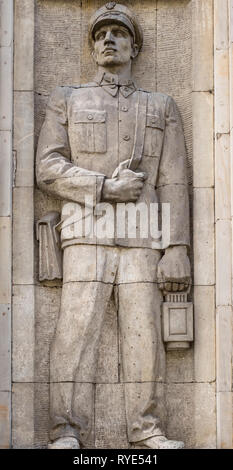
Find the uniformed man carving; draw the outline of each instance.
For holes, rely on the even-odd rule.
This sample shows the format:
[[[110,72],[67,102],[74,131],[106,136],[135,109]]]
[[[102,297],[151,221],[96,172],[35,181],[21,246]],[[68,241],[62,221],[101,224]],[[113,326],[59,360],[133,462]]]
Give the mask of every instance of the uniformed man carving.
[[[160,314],[162,298],[161,290],[176,292],[185,290],[190,282],[190,266],[186,251],[189,244],[189,218],[184,139],[180,117],[173,99],[163,94],[146,92],[138,89],[131,75],[131,64],[141,49],[143,38],[141,29],[132,11],[122,5],[111,2],[96,12],[90,22],[90,36],[93,47],[93,57],[98,67],[98,74],[92,83],[79,86],[59,87],[52,93],[47,109],[46,119],[40,134],[37,157],[37,182],[42,190],[62,200],[62,213],[64,221],[70,202],[84,206],[86,197],[92,199],[94,206],[101,202],[110,203],[114,209],[117,203],[160,202],[170,203],[171,215],[170,244],[164,251],[153,248],[150,237],[142,239],[92,239],[61,229],[63,254],[63,284],[60,314],[51,351],[50,365],[51,397],[50,403],[52,448],[78,448],[88,440],[93,418],[94,388],[98,347],[105,311],[114,290],[119,317],[127,431],[130,446],[137,448],[178,448],[183,446],[182,442],[169,440],[164,435],[157,413],[157,399],[155,383],[161,381],[164,373],[164,349],[161,337]]]

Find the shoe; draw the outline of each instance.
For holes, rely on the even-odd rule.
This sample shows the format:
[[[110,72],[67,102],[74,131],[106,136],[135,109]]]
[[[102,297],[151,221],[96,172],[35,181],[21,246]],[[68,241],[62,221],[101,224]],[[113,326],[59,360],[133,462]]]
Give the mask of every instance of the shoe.
[[[80,449],[80,447],[78,442],[76,438],[72,437],[64,437],[56,440],[50,444],[48,445],[48,449]]]
[[[170,440],[166,438],[167,437],[160,435],[162,436],[154,436],[150,438],[137,442],[134,443],[132,448],[139,449],[180,449],[184,448],[184,443],[181,441]]]

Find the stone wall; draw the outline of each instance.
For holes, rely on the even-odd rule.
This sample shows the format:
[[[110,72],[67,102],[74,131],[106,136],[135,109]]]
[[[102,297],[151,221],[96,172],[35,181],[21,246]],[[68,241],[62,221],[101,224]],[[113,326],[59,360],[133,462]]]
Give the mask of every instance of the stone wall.
[[[215,5],[214,68],[215,92],[215,209],[216,235],[216,337],[217,413],[217,444],[219,448],[232,448],[232,443],[232,325],[232,210],[233,178],[232,180],[233,134],[233,56],[233,1],[223,2],[216,0]]]
[[[1,151],[0,162],[0,268],[0,377],[0,448],[8,448],[11,434],[11,310],[12,276],[11,262],[12,256],[12,162],[12,137],[13,125],[12,121],[13,111],[12,107],[13,103],[13,77],[12,73],[13,69],[13,0],[5,0],[0,3],[0,147]]]

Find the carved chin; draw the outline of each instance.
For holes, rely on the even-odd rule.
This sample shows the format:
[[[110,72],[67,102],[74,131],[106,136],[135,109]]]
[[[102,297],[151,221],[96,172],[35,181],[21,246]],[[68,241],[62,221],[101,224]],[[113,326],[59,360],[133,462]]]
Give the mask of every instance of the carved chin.
[[[97,63],[98,65],[107,66],[120,65],[126,62],[123,61],[119,58],[113,55],[107,55],[109,56],[105,56],[98,60],[97,59]]]
[[[111,64],[111,65],[115,64],[119,64],[119,60],[116,56],[112,55],[107,55],[102,57],[97,61],[98,65],[106,65]]]
[[[124,57],[118,57],[120,56],[114,53],[113,54],[109,53],[108,53],[103,55],[103,54],[96,57],[96,61],[97,65],[105,66],[110,65],[119,65],[125,63]]]

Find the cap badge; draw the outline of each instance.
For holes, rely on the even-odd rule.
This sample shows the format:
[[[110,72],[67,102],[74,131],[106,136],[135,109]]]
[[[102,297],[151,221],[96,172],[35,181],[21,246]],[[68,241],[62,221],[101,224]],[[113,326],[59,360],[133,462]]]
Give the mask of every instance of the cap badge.
[[[117,2],[110,2],[106,4],[106,8],[109,10],[112,10],[114,7],[115,9],[116,3]]]

